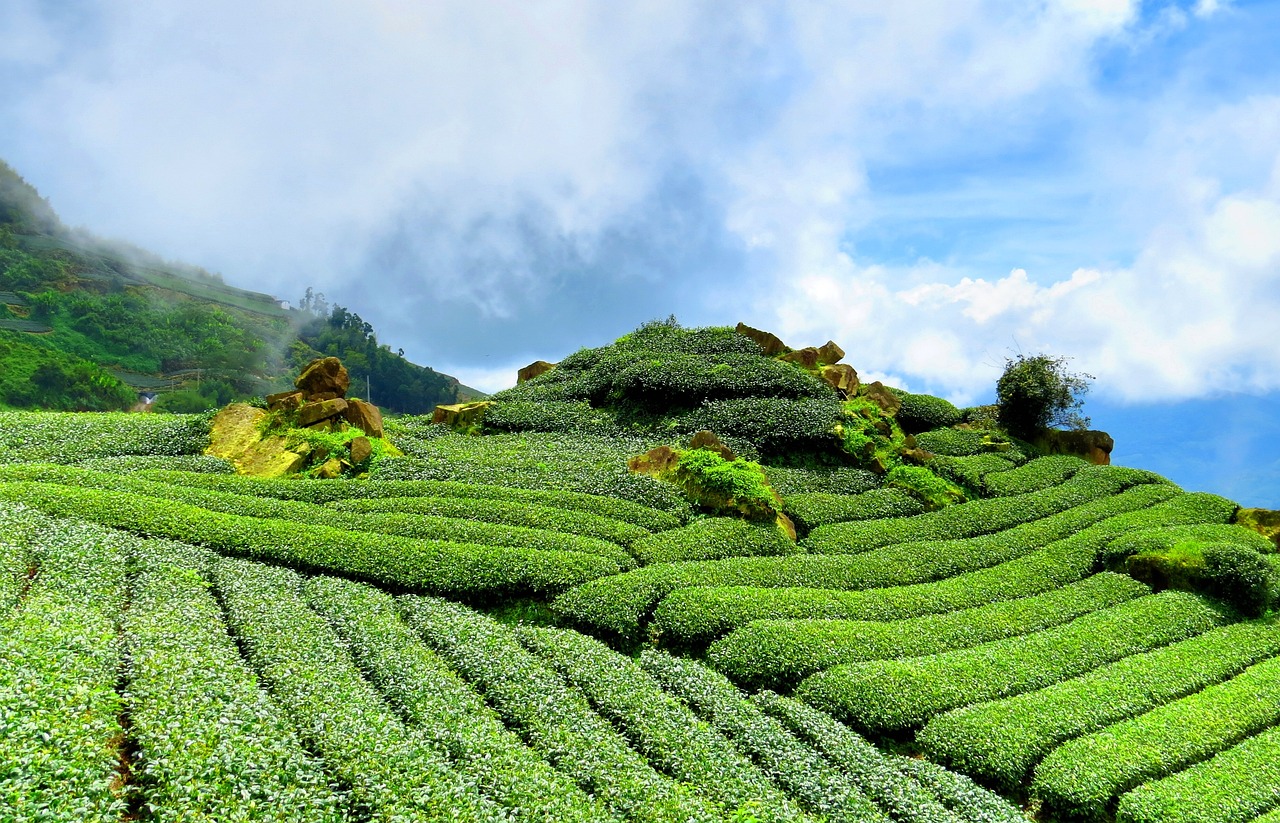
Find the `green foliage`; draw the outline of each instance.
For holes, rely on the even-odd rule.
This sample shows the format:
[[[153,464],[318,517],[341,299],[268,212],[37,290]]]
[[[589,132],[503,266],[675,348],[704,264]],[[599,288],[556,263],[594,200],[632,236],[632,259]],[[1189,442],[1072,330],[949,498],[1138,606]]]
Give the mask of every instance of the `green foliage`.
[[[896,415],[897,421],[905,433],[914,434],[938,428],[950,427],[961,422],[963,416],[960,410],[945,399],[929,395],[904,393],[899,396],[902,404]]]
[[[828,451],[837,444],[835,433],[841,410],[839,401],[832,397],[790,399],[770,397],[751,397],[731,400],[707,400],[700,407],[678,418],[681,432],[712,431],[722,438],[739,439],[750,443],[765,457],[794,459],[797,454],[812,452],[820,453]]]
[[[841,664],[880,659],[914,657],[958,649],[1046,629],[1150,592],[1147,587],[1125,576],[1105,573],[1035,596],[991,603],[969,609],[891,622],[831,620],[781,621],[754,621],[713,644],[708,651],[709,662],[736,682],[754,688],[776,688],[790,686],[809,675]]]
[[[1018,461],[1025,459],[1001,434],[972,429],[944,428],[921,433],[916,438],[918,447],[938,455],[953,457],[964,457],[978,455],[988,452],[999,452],[1010,453],[1010,460]]]
[[[898,463],[898,453],[905,447],[905,436],[894,417],[883,410],[880,406],[863,396],[857,396],[842,403],[843,416],[837,431],[844,451],[862,466],[871,467],[878,473]]]
[[[1229,679],[1254,664],[1280,654],[1280,635],[1274,622],[1235,623],[1168,646],[1122,659],[1040,690],[952,711],[932,719],[916,738],[931,757],[1005,789],[1013,789],[1021,783],[1034,765],[1063,742],[1088,734]]]
[[[1117,796],[1143,783],[1168,776],[1280,723],[1280,657],[1255,664],[1229,680],[1058,747],[1035,770],[1031,791],[1043,799],[1047,808],[1070,816],[1100,818]]]
[[[84,414],[16,411],[0,413],[0,462],[39,462],[72,463],[99,457],[201,455],[209,442],[210,418],[202,415],[171,415],[108,413]]]
[[[935,474],[926,467],[899,465],[890,470],[885,477],[886,486],[903,490],[920,501],[926,511],[935,511],[950,505],[965,502],[966,498],[962,490],[954,484]]]
[[[730,517],[709,517],[693,521],[687,526],[650,535],[635,542],[631,547],[637,559],[644,565],[691,560],[708,560],[746,556],[768,556],[792,554],[803,551],[772,524],[754,523]]]
[[[759,464],[741,459],[725,460],[719,453],[704,449],[693,449],[682,452],[676,465],[669,473],[671,480],[678,485],[695,504],[716,512],[733,511],[751,520],[772,521],[776,515],[777,497],[771,489]]]
[[[987,493],[993,496],[1021,495],[1058,485],[1064,482],[1089,464],[1081,458],[1069,455],[1056,455],[1036,458],[1016,468],[983,476],[983,484]]]
[[[75,355],[62,352],[44,342],[30,342],[19,332],[0,331],[0,404],[18,408],[37,407],[61,411],[84,410],[121,410],[135,402],[135,393],[113,376],[93,363]]]
[[[945,710],[1043,688],[1121,658],[1192,637],[1224,623],[1223,615],[1195,596],[1180,592],[1167,592],[1137,599],[1087,615],[1065,625],[1027,635],[924,657],[845,664],[809,677],[796,689],[799,698],[861,728],[892,732],[918,726]]]
[[[820,492],[788,495],[784,500],[783,510],[796,524],[798,529],[807,534],[814,529],[830,524],[884,518],[908,517],[920,514],[925,510],[923,504],[914,496],[899,488],[874,489],[858,494],[829,494]],[[774,470],[768,469],[771,476]]]
[[[1007,472],[1025,461],[1025,457],[1018,452],[994,452],[964,457],[949,457],[940,455],[929,461],[928,468],[935,474],[967,491],[970,496],[992,496],[987,493],[986,478]]]
[[[785,498],[801,494],[821,493],[841,495],[856,495],[879,487],[879,478],[871,471],[845,466],[788,466],[766,465],[765,471],[771,487]]]
[[[1007,359],[1004,371],[997,382],[998,420],[1013,436],[1030,440],[1039,432],[1052,427],[1088,429],[1089,419],[1080,414],[1092,375],[1069,372],[1066,367],[1069,358],[1041,354],[1030,356],[1019,354],[1016,359]]]

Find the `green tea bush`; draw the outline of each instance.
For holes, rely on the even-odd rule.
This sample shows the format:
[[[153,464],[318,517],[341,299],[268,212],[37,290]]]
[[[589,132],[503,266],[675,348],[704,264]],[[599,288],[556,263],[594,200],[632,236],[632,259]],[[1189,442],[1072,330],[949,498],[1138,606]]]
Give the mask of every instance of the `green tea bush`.
[[[583,692],[600,714],[614,723],[654,766],[693,787],[708,798],[731,809],[757,803],[770,821],[803,820],[805,815],[719,733],[695,716],[687,706],[666,692],[635,661],[586,636],[563,630],[525,628],[516,630],[522,644],[556,669],[570,684]]]
[[[1047,808],[1074,816],[1101,817],[1117,796],[1141,784],[1173,774],[1280,723],[1280,658],[1273,658],[1250,667],[1232,679],[1084,737],[1062,744],[1035,768],[1032,792],[1043,799]],[[1272,792],[1273,799],[1280,799],[1280,793]]]
[[[1138,787],[1121,798],[1116,813],[1117,823],[1230,823],[1247,820],[1270,809],[1276,811],[1254,820],[1270,822],[1280,817],[1280,725],[1253,737],[1179,773]]]
[[[1253,622],[1228,625],[1155,650],[1127,657],[1087,673],[1037,691],[957,709],[933,718],[916,737],[930,757],[1006,789],[1019,787],[1034,765],[1064,741],[1097,731],[1228,679],[1254,664],[1280,654],[1280,635],[1274,622]]]
[[[839,401],[833,397],[813,397],[797,399],[770,397],[749,397],[732,400],[707,400],[699,407],[679,417],[679,426],[682,431],[691,432],[708,429],[723,438],[735,438],[749,442],[764,456],[786,456],[805,451],[826,451],[836,445],[835,428],[841,409]]]
[[[608,397],[611,402],[628,404],[653,411],[665,412],[671,409],[696,407],[705,401],[751,397],[804,398],[834,398],[834,392],[828,385],[791,364],[755,355],[725,354],[710,358],[700,355],[669,354],[636,351],[628,352],[609,365],[613,371]]]
[[[749,338],[736,332],[733,327],[717,327],[683,328],[671,318],[664,321],[650,321],[618,339],[610,348],[620,352],[640,351],[689,354],[707,356],[726,354],[739,354],[762,355],[759,345]]]
[[[998,602],[958,611],[891,622],[834,620],[758,621],[747,624],[712,645],[708,651],[709,663],[735,681],[753,688],[784,688],[811,674],[842,664],[872,660],[923,656],[1037,632],[1151,592],[1146,586],[1125,576],[1105,573],[1038,595]]]
[[[319,503],[327,503],[342,500],[415,497],[505,501],[567,510],[625,522],[653,532],[677,527],[685,521],[666,511],[604,496],[573,492],[536,490],[504,486],[490,486],[453,481],[369,481],[328,483],[298,482],[290,480],[262,480],[238,476],[213,476],[176,472],[149,472],[141,473],[145,478],[168,484],[204,488],[240,494]]]
[[[214,577],[229,622],[256,671],[293,718],[299,733],[340,780],[347,784],[354,799],[384,819],[416,819],[437,816],[460,820],[502,820],[503,812],[458,776],[424,733],[406,726],[360,673],[346,648],[322,618],[306,607],[300,592],[302,580],[295,572],[242,560],[223,559],[214,564]]]
[[[924,432],[916,436],[918,447],[935,454],[955,457],[976,455],[993,450],[988,434],[977,430],[946,428]]]
[[[207,546],[215,550],[362,577],[392,585],[464,596],[492,596],[528,592],[553,592],[598,575],[617,573],[618,565],[607,558],[575,552],[532,550],[402,538],[285,521],[263,519],[218,513],[179,503],[123,493],[39,483],[0,483],[0,499],[20,501],[52,514],[74,516],[113,527]]]
[[[1248,548],[1230,543],[1214,543],[1203,546],[1202,552],[1205,564],[1205,588],[1208,593],[1223,600],[1246,616],[1258,617],[1266,613],[1272,606],[1272,593],[1280,581],[1280,577],[1266,557]]]
[[[166,541],[137,541],[131,560],[135,576],[130,601],[122,619],[128,657],[127,673],[130,731],[138,746],[137,791],[156,821],[187,821],[197,812],[220,821],[270,820],[327,823],[344,820],[342,799],[330,788],[322,763],[305,751],[289,719],[259,685],[224,626],[221,610],[199,572],[215,560],[208,551]]]
[[[918,726],[945,710],[1042,688],[1127,656],[1198,635],[1225,622],[1223,615],[1196,596],[1180,592],[1167,592],[1137,599],[1083,616],[1065,625],[1030,634],[925,657],[846,664],[808,677],[797,689],[797,697],[861,728],[890,731]]]
[[[78,467],[99,471],[121,474],[131,474],[151,470],[166,470],[218,474],[235,474],[235,468],[228,460],[210,455],[176,455],[168,456],[146,455],[126,455],[121,456],[92,458],[75,463]]]
[[[407,622],[461,674],[480,691],[508,725],[519,729],[529,745],[580,785],[590,787],[593,796],[620,817],[644,821],[690,820],[709,821],[721,819],[712,806],[677,782],[653,769],[608,722],[594,712],[581,692],[570,687],[550,667],[523,648],[509,628],[454,603],[433,598],[406,597],[401,600]]]
[[[211,419],[208,415],[180,415],[109,413],[0,412],[0,462],[40,462],[73,463],[92,458],[132,455],[200,455],[208,445]]]
[[[1110,542],[1102,558],[1103,562],[1112,563],[1135,554],[1165,552],[1180,544],[1192,541],[1203,543],[1228,543],[1247,548],[1256,553],[1275,552],[1275,544],[1257,532],[1232,523],[1216,523],[1140,530],[1118,537]]]
[[[901,405],[896,415],[898,421],[905,433],[916,434],[934,429],[951,427],[962,421],[962,412],[948,401],[931,395],[904,393],[900,395]]]
[[[889,470],[884,479],[885,487],[901,489],[919,500],[927,511],[934,511],[955,504],[965,502],[966,498],[962,490],[950,482],[922,466],[899,465]]]
[[[1070,455],[1053,455],[1034,459],[1013,469],[984,477],[984,486],[987,493],[996,496],[1022,495],[1060,485],[1068,480],[1078,471],[1090,465],[1086,460]]]
[[[993,452],[965,457],[954,457],[938,456],[929,462],[928,466],[931,471],[943,478],[970,490],[986,493],[986,476],[1011,471],[1019,462],[1017,453],[1005,452]]]
[[[797,736],[814,747],[846,774],[850,775],[861,789],[894,819],[908,823],[956,823],[966,820],[981,820],[993,823],[1026,823],[1019,810],[995,794],[985,790],[960,775],[951,775],[950,786],[923,786],[905,765],[909,758],[889,756],[833,718],[799,701],[765,691],[751,696],[752,703],[782,722]]]
[[[790,495],[784,498],[783,510],[796,524],[799,529],[806,534],[817,528],[835,523],[886,518],[910,517],[923,513],[925,507],[918,499],[899,488],[871,489],[859,494],[804,493]],[[774,471],[769,468],[768,472],[771,477]]]
[[[765,471],[771,486],[785,498],[799,494],[822,493],[842,495],[856,495],[877,488],[880,483],[879,477],[868,470],[842,466],[820,466],[798,467],[765,465]]]
[[[610,813],[525,745],[518,735],[508,729],[478,695],[401,620],[394,598],[367,585],[325,576],[308,580],[304,591],[309,604],[327,619],[352,652],[358,665],[390,703],[428,736],[434,748],[451,762],[466,780],[507,810],[514,820],[612,821]]]
[[[17,610],[0,617],[0,796],[8,819],[73,823],[118,821],[126,808],[125,799],[115,787],[122,729],[118,720],[124,707],[116,686],[123,658],[115,624],[126,597],[125,567],[131,538],[95,526],[46,518],[28,510],[11,510],[4,517],[25,522],[27,548],[39,569]]]
[[[1116,499],[1136,507],[1115,515],[1074,535],[1000,565],[935,582],[862,591],[845,591],[826,588],[738,586],[677,587],[663,598],[653,614],[653,628],[678,642],[692,644],[709,641],[755,619],[837,618],[864,620],[895,620],[974,607],[995,601],[1038,594],[1083,579],[1096,569],[1098,552],[1108,539],[1134,528],[1148,528],[1158,523],[1227,522],[1235,505],[1213,495],[1186,495],[1169,486],[1145,486]],[[627,625],[621,614],[634,607],[622,605],[609,613],[609,619]],[[575,604],[585,610],[587,604]]]
[[[573,433],[588,432],[606,435],[618,429],[618,423],[609,411],[593,409],[586,401],[543,401],[539,402],[510,400],[494,402],[485,413],[484,427],[487,431],[508,432],[519,432],[528,431]]]
[[[840,523],[815,529],[803,542],[811,551],[827,553],[865,551],[876,547],[898,542],[969,537],[995,532],[1055,514],[1091,501],[1107,497],[1135,485],[1168,482],[1154,473],[1117,467],[1095,467],[1090,470],[1082,470],[1061,485],[1040,491],[1014,497],[977,500],[912,517],[890,518],[866,522]]]
[[[928,760],[901,755],[894,760],[903,773],[934,793],[944,805],[967,820],[980,821],[1023,821],[1027,818],[1015,807],[1011,818],[1009,801],[978,785],[968,777],[948,770]]]
[[[751,520],[773,520],[776,515],[775,507],[778,502],[759,464],[740,459],[727,460],[717,452],[705,449],[692,449],[680,453],[679,460],[666,476],[674,483],[685,491],[686,496],[700,506],[718,512],[733,511]]]
[[[652,650],[644,650],[639,664],[664,687],[687,703],[721,733],[730,738],[741,751],[749,753],[771,779],[785,789],[811,812],[836,820],[888,821],[888,817],[864,795],[854,782],[801,742],[776,720],[766,715],[724,677],[694,661],[677,658]]]
[[[784,535],[774,524],[754,523],[730,517],[712,517],[693,521],[687,526],[650,535],[633,543],[631,549],[637,559],[644,565],[690,560],[710,560],[734,557],[787,555],[804,551]]]

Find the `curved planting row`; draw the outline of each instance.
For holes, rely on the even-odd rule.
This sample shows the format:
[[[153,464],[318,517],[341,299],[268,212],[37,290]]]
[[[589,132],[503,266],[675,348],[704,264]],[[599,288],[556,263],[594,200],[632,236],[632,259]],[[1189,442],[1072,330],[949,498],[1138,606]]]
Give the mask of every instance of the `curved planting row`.
[[[1126,513],[1144,510],[1179,494],[1174,487],[1163,484],[1142,486],[1100,501],[1095,501],[1017,530],[965,540],[906,543],[856,555],[795,555],[779,558],[746,558],[653,566],[595,581],[571,590],[557,599],[553,608],[571,620],[625,636],[637,636],[642,621],[659,601],[678,589],[701,587],[751,586],[772,588],[839,589],[879,588],[929,582],[1007,563],[1021,555],[1034,554],[1039,545],[1063,538],[1085,543],[1091,537],[1114,536],[1106,524],[1119,524]],[[673,621],[670,608],[659,607],[656,617],[664,631],[669,629],[680,638],[713,636],[705,624],[729,627],[735,615],[752,603],[748,598],[727,610],[685,609]],[[1092,566],[1097,546],[1087,562]],[[1011,593],[997,599],[1019,596]],[[830,614],[799,615],[825,617]]]
[[[1021,454],[1005,452],[990,452],[971,456],[949,457],[940,455],[929,462],[930,470],[948,480],[979,492],[986,493],[985,477],[1010,471],[1025,461]]]
[[[686,526],[653,534],[635,542],[631,547],[637,559],[645,565],[692,560],[711,560],[738,557],[790,555],[805,552],[797,544],[789,539],[773,524],[760,524],[729,517],[712,517],[694,521]]]
[[[616,498],[570,491],[553,491],[452,481],[420,480],[369,480],[360,482],[322,483],[299,482],[291,480],[261,480],[243,476],[169,471],[147,471],[140,474],[146,478],[173,485],[192,486],[243,494],[319,503],[360,498],[385,498],[418,497],[496,500],[531,504],[582,512],[628,523],[653,532],[682,525],[683,519],[669,512]]]
[[[922,514],[925,508],[915,497],[898,488],[883,488],[850,495],[817,492],[789,495],[784,498],[783,510],[804,533],[820,527],[837,523],[887,518],[908,517]]]
[[[1222,613],[1195,595],[1167,591],[1094,612],[1069,623],[1029,635],[997,641],[970,648],[916,658],[876,661],[838,666],[805,679],[797,689],[798,697],[862,728],[892,731],[918,726],[945,710],[1034,690],[1083,673],[1117,659],[1198,635],[1225,622]]]
[[[607,558],[573,552],[545,551],[402,538],[278,520],[253,518],[218,513],[179,503],[123,493],[50,484],[21,482],[0,484],[0,499],[19,501],[53,514],[73,516],[123,529],[206,546],[217,550],[363,577],[393,585],[461,595],[478,596],[527,591],[554,592],[598,576],[617,573],[618,565]]]
[[[1198,523],[1228,523],[1236,504],[1211,494],[1179,494],[1169,486],[1150,486],[1127,493],[1171,498],[1147,508],[1119,514],[1016,559],[988,568],[929,583],[858,591],[810,588],[764,588],[757,586],[700,585],[696,574],[682,579],[678,569],[668,573],[679,584],[654,586],[645,596],[663,598],[653,613],[653,628],[677,642],[698,643],[709,641],[756,619],[837,618],[859,620],[896,620],[976,607],[991,602],[1039,594],[1080,580],[1095,572],[1100,554],[1111,539],[1135,529]],[[636,604],[620,600],[614,604],[581,595],[607,590],[607,584],[651,571],[645,569],[578,587],[562,596],[555,605],[568,615],[611,630],[632,630]],[[609,592],[620,599],[621,592],[614,590]]]
[[[1151,592],[1147,586],[1121,574],[1103,573],[1064,587],[1040,594],[943,614],[889,622],[832,620],[781,621],[754,621],[713,644],[707,654],[712,665],[735,681],[755,687],[775,688],[790,685],[802,678],[840,664],[880,659],[922,656],[1036,632]]]
[[[983,476],[983,490],[993,496],[1006,496],[1027,494],[1062,484],[1076,473],[1090,465],[1082,459],[1071,455],[1053,455],[1035,459],[1010,470]]]
[[[1241,823],[1252,820],[1262,823],[1274,823],[1280,819],[1280,725],[1248,739],[1178,774],[1138,787],[1121,798],[1116,814],[1117,823]]]
[[[767,716],[722,676],[695,662],[646,649],[641,658],[641,665],[666,689],[683,699],[741,750],[749,753],[762,769],[813,812],[833,821],[885,821],[889,819],[859,788],[853,781],[792,735],[776,720]]]
[[[119,820],[126,807],[118,770],[123,731],[118,721],[124,703],[115,689],[123,657],[115,623],[126,597],[127,536],[83,524],[47,519],[33,512],[12,512],[7,516],[25,521],[29,546],[39,570],[15,611],[0,618],[0,796],[7,819],[93,823]]]
[[[616,813],[629,819],[711,821],[719,816],[713,805],[670,778],[654,770],[609,723],[596,714],[581,693],[571,688],[548,666],[523,648],[509,629],[462,606],[434,598],[408,597],[402,599],[407,621],[449,664],[480,690],[506,723],[516,728],[532,748]]]
[[[1141,784],[1177,772],[1280,723],[1280,658],[1273,658],[1250,667],[1229,680],[1058,747],[1036,768],[1031,789],[1049,808],[1071,816],[1099,817],[1117,796]],[[1280,800],[1280,791],[1272,795]]]
[[[122,412],[101,412],[90,414],[70,412],[36,412],[0,411],[0,463],[37,461],[44,462],[72,463],[91,458],[133,455],[200,455],[208,444],[210,425],[206,415],[177,415],[165,414],[141,415]]]
[[[0,480],[29,480],[95,488],[172,501],[230,515],[281,520],[351,531],[376,533],[416,539],[547,551],[578,552],[609,558],[623,569],[634,569],[636,564],[630,553],[616,543],[568,532],[499,524],[470,519],[393,513],[352,513],[304,502],[274,499],[213,490],[169,485],[154,481],[120,476],[78,468],[39,464],[26,464],[13,467],[0,467]],[[478,501],[480,509],[491,501]],[[573,512],[561,512],[572,518]]]
[[[935,759],[1009,790],[1021,784],[1034,765],[1061,743],[1101,729],[1233,677],[1251,665],[1280,654],[1280,631],[1274,622],[1235,623],[1162,648],[1129,657],[1037,691],[951,711],[932,719],[916,737],[929,755]]]
[[[344,799],[332,789],[322,764],[305,751],[290,721],[258,684],[226,630],[220,608],[197,570],[215,561],[208,551],[167,542],[138,540],[133,558],[135,571],[129,607],[122,617],[128,655],[128,695],[130,731],[138,746],[142,799],[156,821],[178,821],[196,818],[223,821],[263,820],[332,823],[346,819]]]
[[[214,577],[225,606],[229,624],[241,640],[251,663],[293,720],[300,734],[350,790],[354,799],[385,819],[416,819],[437,816],[457,820],[502,820],[503,812],[455,773],[426,736],[406,727],[359,672],[350,655],[325,621],[307,607],[300,593],[302,579],[293,572],[243,560],[223,559],[214,564]]]
[[[621,728],[635,749],[642,752],[653,765],[730,809],[757,806],[766,810],[770,820],[799,820],[807,818],[747,758],[737,752],[724,737],[697,718],[688,707],[668,694],[632,660],[583,635],[563,630],[525,628],[516,635],[525,646],[555,668],[568,682],[583,692],[599,713]]]
[[[1132,486],[1146,484],[1168,484],[1167,480],[1149,472],[1112,466],[1090,466],[1080,470],[1060,485],[1022,495],[975,500],[910,517],[892,518],[865,522],[839,523],[815,529],[803,542],[812,551],[823,553],[856,553],[891,544],[911,541],[952,539],[977,536],[1000,531],[1049,516],[1086,503],[1116,494]]]
[[[381,692],[414,725],[469,783],[507,809],[514,820],[603,821],[612,819],[608,811],[532,751],[511,731],[467,684],[401,620],[394,598],[369,586],[336,578],[319,577],[308,580],[304,591],[310,604],[324,616],[348,645],[360,667]]]

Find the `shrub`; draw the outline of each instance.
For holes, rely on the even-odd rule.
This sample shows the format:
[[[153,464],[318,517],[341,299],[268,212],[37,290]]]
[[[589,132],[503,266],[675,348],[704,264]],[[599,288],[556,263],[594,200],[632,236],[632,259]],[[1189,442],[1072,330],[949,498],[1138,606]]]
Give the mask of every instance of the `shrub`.
[[[1259,617],[1272,606],[1272,592],[1280,579],[1266,557],[1248,548],[1230,543],[1216,543],[1204,546],[1202,550],[1205,566],[1205,587],[1209,594],[1220,598],[1248,617]]]
[[[539,402],[510,400],[494,402],[488,409],[484,418],[484,427],[487,431],[508,432],[532,431],[573,433],[588,432],[606,435],[619,428],[613,415],[607,411],[594,409],[586,401],[561,401],[545,400]]]
[[[798,688],[796,696],[861,728],[891,731],[921,725],[934,715],[953,708],[1043,688],[1115,660],[1203,633],[1225,621],[1222,615],[1197,597],[1177,591],[1140,598],[1084,616],[1070,623],[1028,635],[923,657],[841,665],[805,679]]]
[[[1037,433],[1051,427],[1087,428],[1090,420],[1080,414],[1092,375],[1066,371],[1067,358],[1040,354],[1030,357],[1020,354],[1016,359],[1007,359],[1004,371],[997,383],[998,421],[1014,436],[1028,440],[1033,439]]]
[[[841,466],[819,466],[797,467],[768,465],[764,469],[771,486],[785,498],[797,494],[822,493],[844,495],[855,495],[877,488],[880,482],[878,476],[868,470]]]
[[[1090,464],[1080,458],[1069,455],[1055,455],[1034,459],[1016,468],[984,477],[984,485],[987,492],[995,496],[1004,496],[1025,494],[1062,484],[1077,472]]]
[[[796,524],[801,531],[806,534],[814,529],[835,523],[886,518],[911,517],[925,512],[924,506],[916,497],[899,488],[872,490],[857,494],[838,494],[818,493],[794,494],[784,498],[783,510]]]
[[[40,462],[73,463],[92,458],[131,455],[199,455],[208,446],[211,418],[207,415],[174,415],[106,413],[0,412],[0,462]]]
[[[1033,692],[950,711],[931,720],[916,738],[932,758],[1004,788],[1016,788],[1035,764],[1061,743],[1102,729],[1235,676],[1248,667],[1280,653],[1280,635],[1274,623],[1236,623],[1158,649],[1122,659],[1082,675]]]
[[[677,464],[670,472],[670,479],[683,489],[689,498],[700,506],[716,511],[734,511],[752,520],[774,520],[778,498],[769,487],[762,469],[758,464],[740,459],[725,460],[719,453],[705,449],[692,449],[681,453]]]
[[[147,455],[127,455],[119,456],[92,458],[75,463],[82,468],[119,474],[133,474],[150,470],[161,470],[219,474],[235,474],[235,468],[228,460],[210,455],[175,455],[169,456]]]
[[[750,397],[741,399],[704,401],[700,407],[679,417],[678,425],[682,431],[691,432],[709,430],[724,438],[736,438],[749,442],[764,456],[785,456],[804,451],[825,450],[836,445],[835,428],[840,416],[840,402],[833,397],[791,399],[772,397]]]
[[[950,427],[961,422],[962,412],[945,399],[929,395],[904,393],[900,395],[901,406],[896,415],[898,423],[906,433],[915,434],[933,429]]]
[[[687,526],[648,536],[635,542],[631,548],[636,558],[644,565],[689,560],[712,560],[732,557],[786,555],[804,551],[772,524],[752,523],[734,518],[712,517],[695,521]]]
[[[1280,723],[1280,657],[1257,664],[1227,681],[1092,734],[1061,745],[1036,768],[1031,791],[1043,798],[1047,807],[1075,816],[1099,817],[1116,797],[1142,783],[1167,776]]]
[[[995,452],[963,457],[937,456],[927,464],[929,468],[935,474],[972,492],[986,493],[986,477],[1010,471],[1020,462],[1020,454],[1013,452]]]
[[[992,439],[991,434],[976,430],[947,428],[924,432],[916,436],[916,441],[919,448],[940,455],[957,457],[978,455],[987,452],[1000,450],[1001,443]],[[1008,444],[1003,444],[1008,451]]]
[[[963,491],[953,484],[935,474],[926,467],[899,465],[890,470],[885,477],[886,486],[901,489],[919,500],[927,511],[934,511],[956,503],[964,503],[966,498]]]

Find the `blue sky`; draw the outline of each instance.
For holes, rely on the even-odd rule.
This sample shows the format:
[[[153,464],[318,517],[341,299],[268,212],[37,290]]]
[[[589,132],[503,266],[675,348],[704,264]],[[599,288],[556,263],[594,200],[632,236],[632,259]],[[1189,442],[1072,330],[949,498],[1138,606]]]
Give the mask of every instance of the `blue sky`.
[[[837,340],[861,374],[966,403],[988,400],[1004,359],[1017,352],[1063,354],[1096,378],[1088,412],[1118,439],[1116,461],[1159,469],[1190,488],[1220,491],[1249,504],[1280,506],[1280,342],[1280,48],[1280,2],[1095,0],[907,2],[419,2],[314,3],[154,0],[10,0],[0,5],[0,154],[43,192],[68,222],[218,271],[230,282],[295,299],[310,285],[374,323],[383,342],[481,389],[509,386],[519,365],[609,341],[646,320],[675,314],[685,325],[752,323],[799,345]]]

